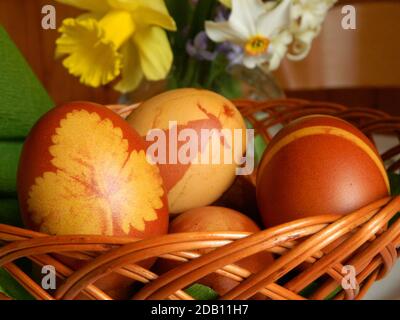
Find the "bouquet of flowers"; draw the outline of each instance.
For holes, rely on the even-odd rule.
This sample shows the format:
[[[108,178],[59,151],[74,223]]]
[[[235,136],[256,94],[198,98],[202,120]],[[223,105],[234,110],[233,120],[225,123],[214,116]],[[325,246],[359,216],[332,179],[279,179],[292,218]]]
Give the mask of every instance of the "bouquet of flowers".
[[[195,87],[210,89],[232,98],[240,95],[240,81],[231,75],[231,70],[236,66],[242,66],[250,71],[257,68],[267,72],[277,69],[284,57],[293,60],[303,59],[309,52],[313,40],[319,33],[323,22],[329,9],[333,6],[336,0],[176,0],[55,0],[88,11],[77,17],[65,19],[59,31],[61,35],[56,42],[56,57],[63,58],[63,65],[85,85],[96,87],[112,83],[117,91],[125,93],[135,90],[143,80],[154,81],[166,79],[168,88]]]

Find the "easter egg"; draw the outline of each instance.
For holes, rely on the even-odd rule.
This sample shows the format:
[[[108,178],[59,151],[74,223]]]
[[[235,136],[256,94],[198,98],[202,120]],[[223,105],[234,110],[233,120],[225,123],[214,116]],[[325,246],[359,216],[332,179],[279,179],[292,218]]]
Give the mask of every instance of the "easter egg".
[[[67,104],[53,109],[43,116],[32,129],[25,142],[20,160],[18,174],[18,195],[24,221],[29,228],[52,235],[70,235],[79,234],[125,236],[143,238],[165,234],[168,228],[168,207],[166,195],[158,167],[147,160],[143,140],[124,120],[103,106],[85,102],[76,102]]]
[[[210,206],[190,210],[176,217],[170,224],[169,233],[198,232],[250,232],[254,233],[260,231],[259,227],[248,217],[237,211],[222,207]],[[239,284],[237,281],[215,273],[212,273],[196,282],[211,288],[220,295],[223,295]],[[265,252],[260,252],[256,254],[243,259],[235,263],[236,265],[254,273],[266,268],[274,261],[272,254]],[[180,263],[174,261],[163,259],[158,260],[158,270],[166,271],[171,269]],[[203,254],[210,250],[197,250]],[[263,298],[263,295],[257,295],[253,298]]]
[[[194,208],[211,204],[216,200],[228,189],[235,179],[238,160],[245,152],[246,140],[245,124],[241,115],[234,105],[227,99],[213,92],[195,89],[178,89],[161,94],[145,102],[132,112],[127,120],[134,129],[148,142],[148,153],[159,166],[167,190],[170,213],[176,214]]]
[[[351,124],[343,120],[332,116],[316,115],[301,118],[293,122],[279,132],[271,142],[265,152],[258,170],[256,191],[258,204],[265,226],[270,227],[298,219],[317,215],[334,214],[341,215],[350,213],[374,201],[388,196],[390,192],[388,177],[382,161],[376,149],[372,143],[364,134]]]

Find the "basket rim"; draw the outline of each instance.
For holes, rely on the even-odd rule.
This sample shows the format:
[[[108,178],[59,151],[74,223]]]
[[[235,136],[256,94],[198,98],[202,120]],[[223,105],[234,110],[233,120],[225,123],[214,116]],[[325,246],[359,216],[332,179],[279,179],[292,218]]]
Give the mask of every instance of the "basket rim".
[[[190,300],[189,296],[182,290],[188,283],[210,273],[216,273],[239,280],[240,284],[221,298],[226,299],[248,299],[258,291],[271,298],[304,299],[298,293],[304,286],[323,274],[329,275],[330,279],[319,291],[313,294],[311,298],[322,298],[332,287],[343,279],[341,268],[346,259],[361,269],[356,278],[362,286],[356,289],[344,290],[337,298],[361,298],[375,281],[385,276],[393,266],[397,258],[400,245],[400,220],[388,227],[388,223],[400,209],[400,196],[393,196],[376,201],[345,215],[321,215],[296,220],[255,233],[241,232],[195,232],[163,235],[148,239],[95,235],[52,236],[29,230],[0,224],[0,264],[40,299],[72,299],[82,292],[99,299],[110,300],[109,296],[93,285],[94,281],[112,272],[122,271],[131,278],[148,284],[133,297],[139,299],[162,299],[166,298]],[[366,108],[348,108],[339,104],[298,99],[284,99],[259,102],[241,99],[232,101],[252,123],[260,126],[252,114],[262,109],[285,123],[310,112],[320,111],[324,114],[338,115],[347,119],[363,118],[362,129],[368,133],[384,130],[400,133],[400,117],[392,117],[383,111]],[[13,263],[17,258],[28,257],[39,265],[47,261],[57,261],[51,256],[55,251],[59,254],[88,260],[87,264],[75,272],[61,264],[62,276],[66,281],[56,292],[54,297],[42,290]],[[253,273],[236,265],[237,261],[257,252],[268,251],[280,256],[272,265],[257,273]],[[136,263],[150,257],[159,257],[187,262],[185,264],[159,277]],[[283,286],[276,283],[280,276],[306,262],[310,264],[309,268]],[[113,105],[107,107],[125,118],[139,104],[128,106]],[[400,144],[384,153],[384,157],[389,159],[400,153]],[[324,245],[329,246],[333,240],[346,236],[340,244],[329,251]],[[214,248],[210,252],[203,254],[194,251],[201,248]],[[400,159],[388,168],[400,168]]]

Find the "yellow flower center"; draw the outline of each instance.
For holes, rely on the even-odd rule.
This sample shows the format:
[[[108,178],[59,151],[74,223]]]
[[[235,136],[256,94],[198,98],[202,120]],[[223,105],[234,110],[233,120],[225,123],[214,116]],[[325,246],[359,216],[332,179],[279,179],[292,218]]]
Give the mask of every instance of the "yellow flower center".
[[[245,49],[246,53],[252,56],[257,56],[265,53],[268,49],[270,44],[270,40],[266,37],[260,36],[255,36],[251,38],[250,38],[247,43],[246,42]]]

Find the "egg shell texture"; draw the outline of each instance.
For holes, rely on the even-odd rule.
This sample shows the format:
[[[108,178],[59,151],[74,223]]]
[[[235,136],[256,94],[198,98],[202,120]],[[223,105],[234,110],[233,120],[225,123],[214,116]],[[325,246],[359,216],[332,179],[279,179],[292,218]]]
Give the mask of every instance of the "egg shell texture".
[[[265,226],[270,227],[305,217],[328,214],[345,214],[350,213],[374,201],[387,196],[390,192],[386,171],[377,151],[369,139],[356,128],[350,124],[338,118],[327,116],[311,116],[297,120],[282,130],[271,142],[264,155],[259,168],[257,179],[257,197],[259,206]]]
[[[85,102],[75,102],[55,108],[42,117],[30,132],[23,149],[18,170],[18,191],[21,208],[26,225],[32,229],[52,234],[95,234],[138,237],[143,238],[167,233],[168,224],[168,207],[165,190],[157,167],[148,163],[145,158],[145,146],[141,137],[121,118],[103,106]]]
[[[242,141],[239,152],[243,154],[246,144],[244,120],[239,112],[231,102],[218,94],[209,91],[194,89],[180,89],[164,93],[145,102],[129,116],[128,121],[138,132],[142,137],[146,137],[151,129],[162,129],[166,135],[166,164],[159,164],[161,174],[168,192],[168,200],[171,213],[179,213],[194,208],[211,204],[225,192],[234,181],[237,167],[235,163],[228,164],[221,161],[221,163],[193,164],[196,159],[199,163],[201,154],[211,150],[210,144],[204,151],[200,149],[201,144],[199,140],[197,153],[188,164],[182,163],[170,163],[170,141],[169,137],[171,121],[177,123],[177,134],[186,129],[192,129],[197,133],[197,137],[201,136],[201,129],[231,129],[242,129]],[[224,152],[234,152],[233,148],[221,137],[220,159],[224,158]],[[180,149],[189,140],[177,142],[176,151]],[[148,147],[154,142],[150,141]]]
[[[260,231],[259,227],[248,217],[241,213],[234,210],[222,207],[212,206],[207,206],[190,210],[178,216],[170,223],[169,233],[196,232],[256,232]],[[274,262],[272,254],[268,252],[261,252],[235,262],[235,264],[251,272],[255,273],[266,268]],[[239,284],[238,282],[218,274],[213,273],[201,279],[197,282],[212,288],[222,296]],[[166,260],[159,260],[158,267],[160,271],[165,272],[180,264],[179,263]],[[264,299],[265,297],[261,294],[257,294],[252,299]],[[208,253],[208,249],[197,250],[203,254]]]

